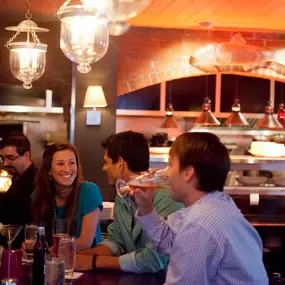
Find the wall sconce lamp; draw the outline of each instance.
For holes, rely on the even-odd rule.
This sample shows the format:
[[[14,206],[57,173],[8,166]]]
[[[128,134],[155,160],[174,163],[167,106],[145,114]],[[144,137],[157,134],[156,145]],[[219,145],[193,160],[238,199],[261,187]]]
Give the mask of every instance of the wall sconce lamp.
[[[88,86],[84,102],[84,107],[91,107],[94,109],[91,111],[87,111],[86,114],[86,125],[100,125],[101,123],[101,112],[96,110],[96,107],[105,107],[108,105],[107,104],[102,87],[103,86]]]

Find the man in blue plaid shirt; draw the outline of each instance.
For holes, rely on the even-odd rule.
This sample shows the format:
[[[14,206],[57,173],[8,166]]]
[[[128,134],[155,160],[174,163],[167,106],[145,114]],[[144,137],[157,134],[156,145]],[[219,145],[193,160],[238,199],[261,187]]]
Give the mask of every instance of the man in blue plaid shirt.
[[[184,203],[185,208],[170,215],[167,219],[163,219],[152,206],[152,193],[136,189],[133,194],[139,208],[136,215],[153,246],[161,254],[170,254],[170,261],[165,284],[170,285],[263,285],[268,284],[268,278],[262,260],[263,247],[262,242],[256,230],[244,217],[236,206],[232,198],[222,192],[230,166],[230,158],[226,148],[215,135],[208,133],[189,133],[179,136],[172,146],[169,155],[169,167],[168,172],[172,198],[176,201]]]

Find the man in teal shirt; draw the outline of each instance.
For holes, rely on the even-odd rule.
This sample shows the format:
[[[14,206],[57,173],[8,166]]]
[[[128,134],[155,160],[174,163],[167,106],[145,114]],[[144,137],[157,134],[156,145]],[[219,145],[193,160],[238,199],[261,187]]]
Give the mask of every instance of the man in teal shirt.
[[[129,197],[120,198],[118,195],[115,200],[114,219],[108,228],[108,234],[107,239],[94,248],[76,255],[76,270],[90,270],[94,268],[117,269],[125,272],[140,273],[155,273],[165,268],[168,263],[169,257],[158,254],[149,241],[143,232],[141,226],[135,221],[135,209]],[[112,135],[102,142],[102,146],[105,152],[104,157],[105,162],[103,170],[107,172],[109,184],[114,185],[117,179],[121,179],[127,182],[133,177],[140,173],[149,169],[149,150],[147,142],[142,134],[131,131],[128,131]],[[182,208],[182,204],[175,202],[171,199],[170,194],[168,189],[164,189],[155,191],[153,205],[154,207],[161,216],[166,217],[172,213]]]

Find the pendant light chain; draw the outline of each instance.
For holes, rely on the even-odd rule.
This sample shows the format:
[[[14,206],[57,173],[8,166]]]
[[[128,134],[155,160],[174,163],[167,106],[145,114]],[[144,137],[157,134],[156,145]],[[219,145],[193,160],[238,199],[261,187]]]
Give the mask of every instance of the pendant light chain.
[[[59,9],[57,13],[59,15],[61,15],[62,11],[66,8],[71,1],[72,0],[66,0],[64,3]]]
[[[4,46],[4,48],[5,46],[8,50],[11,44],[16,38],[20,33],[20,30],[18,30],[7,42]]]
[[[27,20],[31,20],[32,16],[32,15],[30,11],[31,5],[31,0],[26,0],[27,11],[26,12],[25,17]]]

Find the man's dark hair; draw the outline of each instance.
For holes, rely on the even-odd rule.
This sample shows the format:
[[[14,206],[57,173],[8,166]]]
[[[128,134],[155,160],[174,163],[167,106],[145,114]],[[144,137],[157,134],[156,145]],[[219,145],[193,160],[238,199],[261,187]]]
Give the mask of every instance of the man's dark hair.
[[[198,189],[205,192],[211,192],[217,190],[222,191],[230,168],[230,159],[228,150],[221,142],[218,137],[210,133],[202,132],[191,133],[186,133],[179,136],[173,144],[170,150],[170,156],[178,156],[180,167],[180,172],[191,165],[194,169],[199,181]]]
[[[143,134],[131,131],[126,131],[120,133],[114,134],[110,136],[101,143],[102,147],[106,150],[108,155],[112,160],[113,163],[117,163],[120,156],[127,164],[129,169],[133,172],[138,172],[145,171],[149,169],[149,149],[147,141]]]
[[[22,133],[16,132],[11,132],[6,138],[5,136],[1,142],[0,147],[3,148],[8,146],[12,146],[16,147],[16,150],[18,154],[22,156],[25,152],[29,151],[29,152],[31,151],[31,147],[30,142],[26,136]]]

